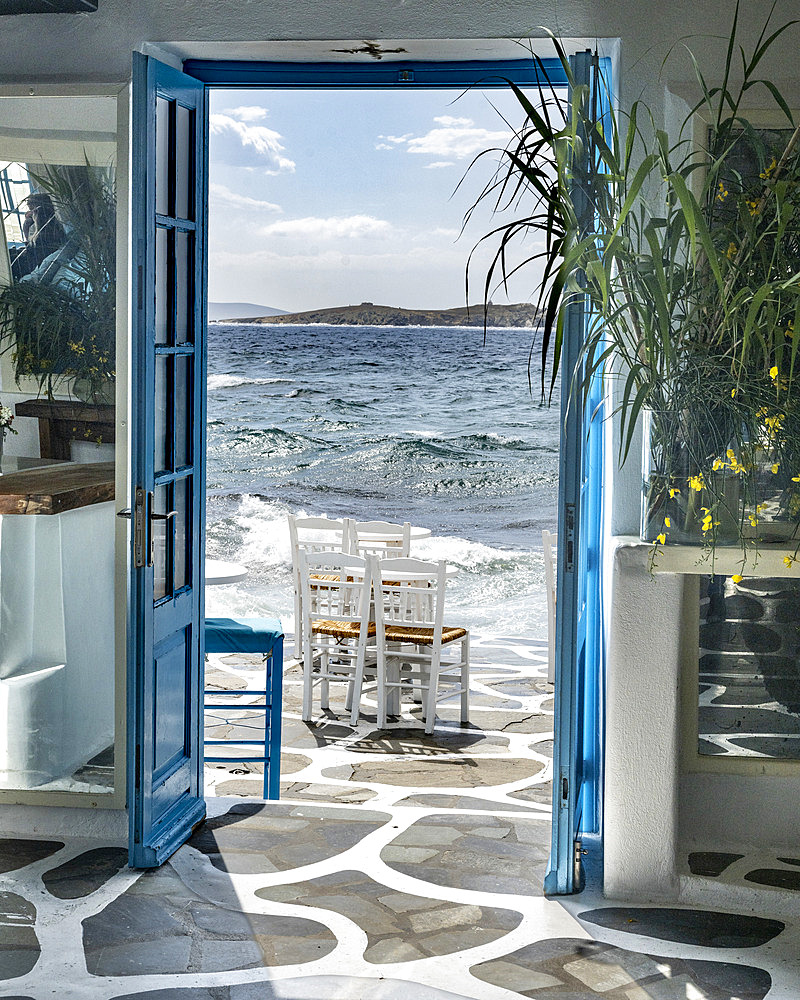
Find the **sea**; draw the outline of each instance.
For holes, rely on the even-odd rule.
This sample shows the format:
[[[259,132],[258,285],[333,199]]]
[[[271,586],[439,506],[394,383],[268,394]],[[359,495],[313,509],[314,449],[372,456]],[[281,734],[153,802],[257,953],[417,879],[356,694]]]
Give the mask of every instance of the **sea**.
[[[279,615],[287,632],[293,631],[291,565],[287,513],[408,522],[431,529],[431,538],[413,544],[412,555],[447,561],[459,570],[447,586],[446,619],[484,636],[546,638],[547,624],[541,530],[555,530],[558,477],[559,403],[557,390],[550,406],[540,403],[538,360],[534,361],[529,385],[529,359],[535,331],[524,329],[472,328],[243,324],[210,324],[208,336],[207,555],[244,564],[249,574],[241,583],[206,588],[207,615]]]

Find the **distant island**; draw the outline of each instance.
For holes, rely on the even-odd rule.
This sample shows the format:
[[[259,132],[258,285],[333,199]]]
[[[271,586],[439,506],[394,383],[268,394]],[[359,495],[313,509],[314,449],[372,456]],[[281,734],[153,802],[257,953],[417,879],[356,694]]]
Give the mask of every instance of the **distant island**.
[[[352,305],[276,315],[264,315],[239,318],[238,322],[273,324],[300,324],[307,323],[355,326],[359,325],[380,326],[459,326],[482,327],[484,323],[484,305],[467,306],[444,310],[414,310],[363,302],[358,305]],[[538,325],[537,309],[530,303],[499,305],[489,303],[487,322],[489,326],[532,328]]]

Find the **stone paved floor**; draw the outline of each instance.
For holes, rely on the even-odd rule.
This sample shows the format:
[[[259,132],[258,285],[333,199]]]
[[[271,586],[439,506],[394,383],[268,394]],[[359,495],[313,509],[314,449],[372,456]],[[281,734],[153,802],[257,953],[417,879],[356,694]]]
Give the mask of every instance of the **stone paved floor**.
[[[665,907],[613,903],[590,891],[561,902],[542,898],[541,885],[549,843],[549,794],[552,741],[551,693],[544,681],[546,651],[543,643],[507,639],[474,643],[475,706],[470,727],[459,728],[455,709],[444,709],[450,721],[426,738],[413,712],[379,733],[370,717],[351,730],[336,699],[328,716],[307,727],[299,721],[299,674],[289,671],[286,688],[283,800],[274,804],[258,801],[259,776],[233,764],[208,768],[209,796],[209,822],[159,871],[138,874],[126,868],[122,846],[77,840],[0,840],[0,996],[12,1000],[274,1000],[512,1000],[523,997],[557,1000],[798,1000],[800,996],[800,857],[771,858],[698,851],[686,858],[681,905]],[[234,660],[215,664],[216,670],[246,679],[251,663]]]

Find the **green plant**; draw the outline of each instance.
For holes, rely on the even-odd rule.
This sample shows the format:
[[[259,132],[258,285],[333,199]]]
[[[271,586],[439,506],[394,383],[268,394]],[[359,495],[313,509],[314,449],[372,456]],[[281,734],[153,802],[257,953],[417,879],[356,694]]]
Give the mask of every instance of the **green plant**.
[[[728,39],[722,81],[711,86],[693,54],[698,98],[672,141],[646,105],[637,101],[626,116],[611,111],[597,117],[599,77],[593,88],[577,85],[564,49],[553,39],[572,87],[569,100],[541,87],[537,105],[511,84],[527,119],[501,154],[500,168],[478,198],[504,210],[516,206],[517,218],[483,237],[496,245],[484,284],[486,299],[515,272],[537,265],[543,272],[538,301],[542,312],[542,394],[549,367],[551,392],[558,373],[567,311],[574,302],[585,304],[586,336],[576,371],[564,373],[565,389],[585,401],[593,379],[600,376],[616,381],[614,412],[621,427],[619,463],[625,463],[644,411],[651,411],[651,477],[646,485],[648,510],[661,520],[654,540],[665,543],[676,526],[708,543],[747,539],[766,517],[785,520],[794,536],[800,524],[800,395],[795,381],[800,337],[800,134],[787,103],[773,82],[758,75],[760,66],[776,40],[797,22],[770,29],[771,10],[751,54],[738,45],[738,5]],[[761,132],[742,111],[744,96],[760,87],[786,127]],[[705,124],[699,149],[695,130],[698,120]],[[534,240],[544,249],[525,252]]]
[[[35,188],[49,194],[68,236],[58,262],[50,267],[48,279],[42,281],[35,273],[0,290],[0,351],[11,351],[17,384],[26,376],[36,380],[39,391],[51,396],[59,386],[78,393],[87,401],[102,402],[115,375],[116,303],[116,202],[113,169],[88,164],[79,166],[47,165],[29,172]]]

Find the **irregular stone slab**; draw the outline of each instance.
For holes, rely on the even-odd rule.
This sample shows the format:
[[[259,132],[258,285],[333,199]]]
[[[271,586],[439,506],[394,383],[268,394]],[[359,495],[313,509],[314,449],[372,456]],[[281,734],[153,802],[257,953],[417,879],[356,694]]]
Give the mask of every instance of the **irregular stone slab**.
[[[550,845],[550,821],[545,819],[488,816],[477,819],[473,815],[431,815],[417,821],[386,846],[381,853],[381,859],[396,871],[446,887],[484,891],[536,895],[541,894]]]
[[[275,803],[239,803],[223,815],[207,822],[189,840],[189,845],[209,856],[211,863],[220,870],[242,874],[268,873],[287,870],[330,858],[350,848],[391,819],[389,814],[365,810],[343,810],[332,807]]]
[[[207,988],[167,989],[117,996],[114,1000],[357,1000],[409,1000],[409,981],[383,978],[372,979],[338,975],[282,979],[276,982],[260,981],[232,986],[218,986]],[[474,998],[414,983],[413,987],[413,1000],[474,1000]]]
[[[463,732],[438,727],[431,735],[426,734],[423,729],[399,728],[372,731],[362,738],[345,746],[348,751],[364,753],[401,754],[405,757],[416,756],[430,757],[439,754],[460,754],[466,751],[485,753],[490,752],[504,752],[508,747],[508,740],[500,736],[488,735],[479,730]]]
[[[343,871],[298,884],[277,886],[257,890],[256,895],[264,899],[330,909],[353,920],[367,936],[368,942],[363,958],[372,963],[402,962],[449,954],[491,942],[517,927],[522,915],[510,910],[438,900],[394,890],[357,871]]]
[[[765,709],[741,708],[730,708],[714,706],[700,706],[698,712],[699,732],[731,736],[739,733],[778,734],[800,734],[800,720],[784,713]]]
[[[723,755],[727,752],[725,749],[705,739],[698,739],[698,753],[702,755]]]
[[[693,852],[688,855],[689,870],[692,874],[710,877],[718,877],[734,862],[741,859],[745,855],[722,852]]]
[[[380,783],[394,786],[417,787],[476,787],[502,784],[536,775],[544,766],[541,762],[517,758],[487,759],[464,757],[446,761],[423,759],[403,761],[401,768],[396,762],[370,762],[362,764],[345,765],[323,771],[324,776],[363,783]]]
[[[800,859],[796,859],[783,857],[778,858],[778,860],[783,863],[791,865],[800,866]]]
[[[529,786],[525,788],[507,793],[510,797],[524,801],[533,802],[544,805],[550,805],[552,802],[552,779]]]
[[[426,808],[447,809],[459,809],[463,810],[497,812],[528,812],[525,807],[509,803],[452,794],[438,793],[422,793],[405,798],[396,804],[400,806],[418,806]]]
[[[36,910],[33,905],[22,897],[12,892],[0,892],[0,980],[14,979],[29,973],[38,961],[40,954],[40,946],[35,932]]]
[[[14,871],[39,861],[55,853],[64,848],[64,842],[13,838],[0,838],[0,873]]]
[[[771,940],[784,930],[785,924],[780,921],[742,914],[674,908],[604,907],[579,913],[579,920],[613,929],[663,940],[707,947],[728,948],[758,947]]]
[[[771,987],[771,979],[768,973],[757,967],[728,963],[666,958],[634,952],[598,942],[562,938],[537,942],[505,956],[473,966],[469,972],[477,979],[526,997],[551,997],[555,1000],[587,1000],[591,997],[601,997],[607,1000],[636,1000],[648,998],[668,1000],[691,996],[702,997],[706,1000],[763,1000]]]
[[[365,788],[297,782],[281,785],[281,798],[298,798],[321,802],[327,802],[349,804],[359,804],[374,798],[378,793],[370,789]]]
[[[474,713],[471,721],[482,730],[503,733],[522,733],[526,734],[553,733],[554,727],[553,716],[539,713],[531,713],[503,711],[483,711]],[[457,710],[441,707],[437,711],[437,728],[440,724],[440,718],[444,720],[451,719],[456,722],[458,715]]]
[[[282,723],[282,745],[294,749],[312,749],[335,744],[354,733],[352,728],[329,720],[315,721],[306,723],[295,719],[283,718]]]
[[[800,891],[800,871],[775,869],[755,869],[744,876],[745,880],[759,884],[785,889]]]
[[[782,644],[782,637],[776,630],[764,625],[745,622],[726,622],[700,624],[700,647],[705,650],[728,652],[774,653],[780,651]]]
[[[542,678],[518,676],[515,680],[505,680],[489,683],[490,688],[502,694],[518,697],[533,697],[553,691],[552,686],[547,683],[546,678]]]
[[[800,739],[787,736],[782,737],[756,736],[752,737],[741,737],[731,738],[730,742],[734,745],[758,752],[768,757],[784,759],[800,759]]]
[[[128,865],[128,850],[111,846],[87,851],[49,871],[43,877],[43,883],[51,895],[61,899],[74,899],[84,897],[95,891],[119,871]]]
[[[205,671],[205,680],[204,685],[207,690],[232,691],[241,690],[247,688],[247,682],[244,678],[216,668],[207,665]]]
[[[88,972],[98,976],[118,976],[196,972],[213,972],[303,963],[322,957],[336,947],[336,938],[327,927],[311,919],[242,912],[232,885],[229,891],[230,898],[219,904],[208,903],[188,889],[169,864],[160,869],[145,873],[123,894],[98,913],[83,921],[83,940]]]

